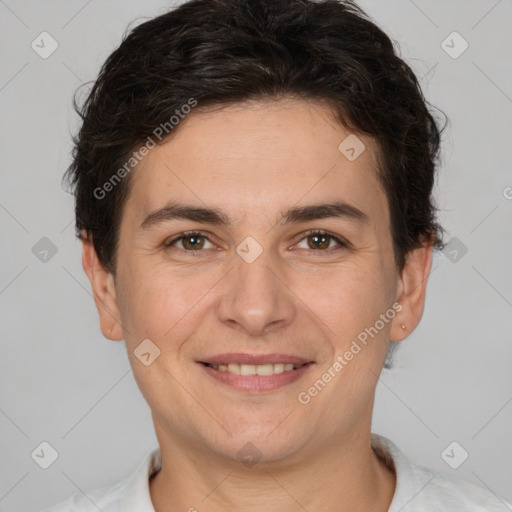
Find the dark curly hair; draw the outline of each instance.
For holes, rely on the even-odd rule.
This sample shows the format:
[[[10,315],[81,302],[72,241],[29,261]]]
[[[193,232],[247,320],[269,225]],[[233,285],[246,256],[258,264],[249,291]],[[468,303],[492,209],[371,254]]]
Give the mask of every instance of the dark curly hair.
[[[73,186],[76,203],[76,237],[83,239],[82,230],[92,242],[103,266],[115,276],[120,220],[131,182],[125,163],[155,134],[155,128],[166,123],[193,99],[199,105],[196,110],[220,107],[252,100],[273,100],[287,97],[321,101],[330,107],[337,120],[352,132],[370,135],[377,141],[380,180],[386,193],[390,212],[392,239],[397,270],[403,270],[406,254],[428,240],[437,249],[443,249],[442,228],[436,221],[436,210],[431,197],[437,164],[441,132],[412,70],[395,52],[392,41],[353,0],[191,0],[126,32],[121,44],[106,60],[82,108],[78,107],[75,94],[74,107],[82,119],[81,129],[74,139],[73,159],[65,175]],[[123,178],[108,187],[108,194],[94,192],[103,188],[124,165]]]

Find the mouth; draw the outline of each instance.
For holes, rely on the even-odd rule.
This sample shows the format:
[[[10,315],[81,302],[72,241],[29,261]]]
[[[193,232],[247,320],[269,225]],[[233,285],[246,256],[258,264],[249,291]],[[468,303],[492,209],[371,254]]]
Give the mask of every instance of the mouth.
[[[236,375],[250,376],[251,375],[268,376],[275,375],[296,370],[304,366],[313,363],[311,362],[300,364],[284,363],[252,364],[240,364],[234,363],[214,364],[202,362],[201,364],[221,372],[227,372]]]
[[[241,391],[258,393],[276,390],[301,378],[315,362],[294,356],[288,356],[276,354],[271,354],[263,356],[244,354],[226,354],[209,358],[205,361],[195,361],[205,370],[207,374],[218,382]]]

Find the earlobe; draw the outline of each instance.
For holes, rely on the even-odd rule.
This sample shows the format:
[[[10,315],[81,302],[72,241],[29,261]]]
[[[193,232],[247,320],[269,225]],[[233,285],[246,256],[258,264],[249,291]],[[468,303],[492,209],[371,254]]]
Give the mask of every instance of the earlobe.
[[[409,252],[406,258],[406,263],[399,279],[396,302],[401,305],[401,309],[394,318],[391,329],[390,336],[391,340],[396,341],[400,341],[406,338],[416,327],[419,323],[423,314],[425,302],[427,284],[432,262],[433,246],[426,241],[422,246]]]
[[[123,330],[120,321],[120,315],[114,281],[112,274],[106,270],[100,262],[93,244],[91,238],[84,238],[82,241],[83,252],[82,257],[82,266],[91,283],[95,303],[98,311],[101,331],[106,338],[116,342],[124,339]]]

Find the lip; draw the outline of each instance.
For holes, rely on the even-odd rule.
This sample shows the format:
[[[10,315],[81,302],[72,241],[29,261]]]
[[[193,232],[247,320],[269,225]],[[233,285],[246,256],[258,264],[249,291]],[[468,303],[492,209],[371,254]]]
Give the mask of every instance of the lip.
[[[197,361],[198,363],[221,364],[227,364],[231,363],[238,364],[247,364],[258,365],[276,363],[290,364],[299,365],[309,363],[313,363],[314,361],[296,356],[284,354],[260,354],[238,353],[226,353],[204,358]]]
[[[220,371],[200,363],[198,363],[209,376],[224,384],[241,391],[256,393],[274,391],[299,379],[315,364],[311,361],[296,369],[268,376],[252,375],[243,376],[234,374],[227,371]]]

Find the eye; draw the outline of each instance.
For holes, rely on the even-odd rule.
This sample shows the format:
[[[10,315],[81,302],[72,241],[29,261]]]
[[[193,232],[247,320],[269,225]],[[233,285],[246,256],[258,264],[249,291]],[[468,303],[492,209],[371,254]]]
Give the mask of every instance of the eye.
[[[181,243],[182,247],[177,247],[190,253],[193,252],[200,252],[205,246],[205,240],[211,244],[211,243],[206,234],[202,232],[198,231],[193,231],[189,232],[185,232],[176,237],[172,239],[167,241],[163,244],[166,249]]]
[[[345,241],[339,237],[331,234],[327,232],[320,230],[311,230],[304,234],[307,236],[303,237],[297,246],[298,247],[303,240],[307,240],[307,245],[306,249],[310,249],[314,251],[323,252],[327,252],[328,249],[332,249],[331,244],[332,241],[336,242],[339,246],[336,250],[343,248],[349,248],[349,244]]]
[[[321,230],[312,230],[307,232],[295,247],[304,248],[299,246],[303,240],[307,240],[307,249],[318,252],[326,252],[330,253],[332,249],[337,250],[350,248],[350,244],[340,237]],[[174,238],[167,241],[163,244],[165,250],[175,246],[189,254],[194,253],[200,253],[202,249],[209,249],[205,244],[210,244],[213,248],[213,245],[206,233],[199,231],[192,231],[182,233]],[[333,241],[338,244],[338,248],[330,246]]]

